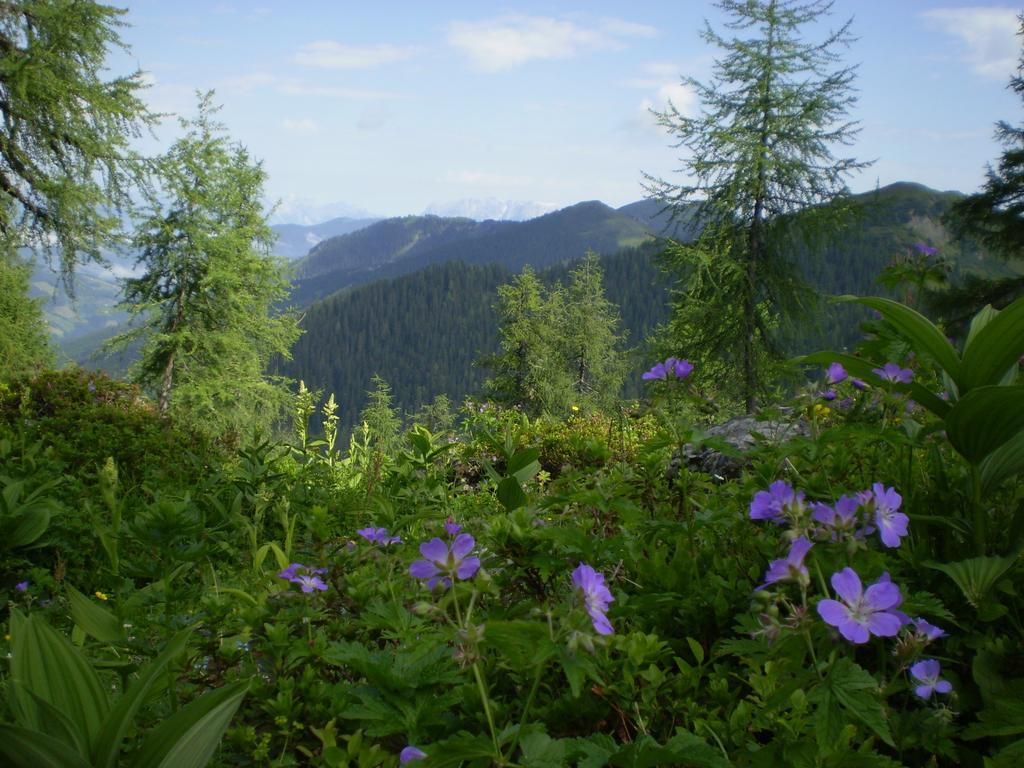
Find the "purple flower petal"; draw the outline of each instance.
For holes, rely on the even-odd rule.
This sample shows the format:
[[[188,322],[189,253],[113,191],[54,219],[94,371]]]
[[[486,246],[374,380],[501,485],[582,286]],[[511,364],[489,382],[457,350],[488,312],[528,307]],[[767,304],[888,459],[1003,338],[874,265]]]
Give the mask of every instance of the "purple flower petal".
[[[846,567],[841,571],[833,574],[831,578],[831,584],[838,595],[847,603],[851,605],[860,601],[863,593],[862,583],[858,575],[853,569]]]
[[[443,567],[448,562],[449,549],[448,545],[440,538],[434,536],[431,540],[420,545],[419,550],[423,557]]]
[[[460,561],[467,555],[468,555],[475,545],[475,541],[473,536],[467,533],[461,533],[455,539],[451,546],[451,553],[456,562]]]
[[[470,579],[476,574],[480,567],[480,559],[477,557],[467,557],[460,562],[455,573],[459,579],[466,580]]]
[[[417,560],[410,564],[409,571],[411,577],[418,579],[428,579],[436,576],[441,572],[435,563],[425,560]]]
[[[410,762],[427,758],[428,754],[413,746],[409,745],[402,749],[399,756],[400,761],[400,765],[404,765]]]

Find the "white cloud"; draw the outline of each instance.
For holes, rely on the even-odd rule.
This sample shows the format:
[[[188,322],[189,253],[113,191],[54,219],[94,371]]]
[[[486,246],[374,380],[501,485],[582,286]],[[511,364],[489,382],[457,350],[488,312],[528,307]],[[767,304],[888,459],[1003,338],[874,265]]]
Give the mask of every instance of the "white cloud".
[[[405,98],[402,94],[396,92],[350,88],[311,83],[302,79],[263,72],[255,72],[250,74],[223,79],[218,84],[218,90],[235,90],[244,92],[261,88],[270,88],[283,94],[334,98],[349,101],[384,101]]]
[[[281,125],[284,130],[290,133],[300,135],[311,135],[319,132],[319,125],[313,120],[309,118],[293,119],[287,118],[281,121]]]
[[[297,63],[314,68],[339,70],[368,69],[408,59],[416,53],[415,49],[387,44],[381,44],[365,46],[353,46],[330,40],[324,40],[310,43],[302,47],[294,58]]]
[[[640,102],[639,109],[647,118],[638,123],[656,127],[657,121],[650,111],[665,111],[671,103],[682,115],[693,116],[697,113],[698,101],[696,93],[692,87],[683,83],[678,66],[664,62],[653,62],[645,65],[642,76],[629,79],[623,82],[624,86],[649,92]],[[641,126],[636,122],[630,121],[629,125],[635,128]]]
[[[977,74],[998,79],[1007,79],[1015,70],[1018,47],[1015,35],[1018,29],[1017,10],[1009,7],[963,7],[928,10],[922,16],[936,22],[949,34],[960,39],[964,47],[963,58]]]
[[[623,49],[623,38],[650,37],[658,33],[653,27],[615,19],[604,19],[592,25],[547,17],[515,15],[505,15],[497,18],[474,22],[458,21],[449,24],[447,43],[467,57],[475,68],[490,72],[511,69],[536,60],[566,59],[588,51]]]

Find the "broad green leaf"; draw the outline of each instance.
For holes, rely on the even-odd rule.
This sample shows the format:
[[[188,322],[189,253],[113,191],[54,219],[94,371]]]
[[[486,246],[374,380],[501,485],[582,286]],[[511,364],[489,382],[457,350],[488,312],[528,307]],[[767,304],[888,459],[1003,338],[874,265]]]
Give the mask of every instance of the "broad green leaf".
[[[90,748],[80,731],[66,716],[51,705],[34,694],[17,681],[11,679],[8,683],[8,703],[17,723],[32,731],[61,742],[80,756],[87,756]]]
[[[880,365],[848,354],[823,351],[795,358],[791,362],[798,365],[815,364],[824,366],[837,361],[853,376],[864,380],[868,383],[878,387],[888,387],[908,394],[919,404],[941,418],[951,409],[952,405],[916,382],[905,384],[894,384],[882,381],[873,371]]]
[[[997,489],[1001,483],[1012,476],[1024,471],[1024,430],[986,456],[980,465],[983,494],[987,494]]]
[[[184,651],[193,628],[190,627],[179,632],[170,640],[160,654],[140,670],[137,676],[127,688],[111,710],[100,731],[92,751],[93,765],[97,768],[113,768],[117,765],[121,744],[130,727],[135,716],[148,695],[153,684],[165,671],[168,665]]]
[[[84,632],[103,643],[118,644],[124,641],[124,631],[122,622],[111,612],[98,605],[68,583],[66,587],[70,605],[72,619]]]
[[[208,692],[191,702],[149,733],[141,749],[132,764],[136,768],[204,768],[212,756],[248,689],[249,681],[242,681]]]
[[[495,750],[490,738],[484,735],[472,735],[466,732],[462,732],[445,740],[431,743],[428,747],[422,747],[428,756],[420,762],[412,763],[416,768],[457,768],[463,765],[482,758],[495,758]]]
[[[108,698],[97,674],[82,653],[37,615],[31,615],[18,625],[12,621],[12,646],[11,677],[41,699],[47,702],[68,718],[80,732],[83,742],[92,745],[109,710]]]
[[[1001,311],[976,334],[964,351],[962,392],[981,386],[997,384],[1011,367],[1024,355],[1024,298],[1019,298]]]
[[[241,589],[226,587],[220,587],[216,589],[217,594],[226,594],[241,598],[247,601],[253,605],[258,605],[258,601],[253,596]]]
[[[985,597],[992,588],[1017,562],[1017,556],[1010,557],[979,557],[953,563],[943,563],[925,562],[925,566],[945,573],[956,583],[969,603],[976,608],[980,608]]]
[[[977,334],[993,319],[1000,313],[990,305],[986,305],[973,317],[969,326],[968,334],[964,343],[964,349],[969,348]]]
[[[9,549],[25,547],[37,541],[46,531],[49,526],[51,515],[50,510],[40,507],[34,507],[13,519],[16,521],[4,538],[3,546]]]
[[[961,362],[954,348],[945,335],[920,313],[896,301],[879,297],[864,297],[842,296],[841,301],[854,301],[877,311],[903,336],[908,340],[917,352],[931,358],[965,391],[961,383]]]
[[[1024,386],[984,386],[970,391],[959,400],[946,416],[946,432],[954,448],[970,463],[977,464],[994,451],[1024,430]]]
[[[972,723],[964,730],[963,737],[968,740],[974,740],[992,737],[1002,737],[1016,735],[1024,733],[1024,700],[1018,697],[1012,698],[1000,698],[993,701],[991,705],[977,713],[977,722]]]
[[[518,480],[514,476],[509,476],[502,479],[497,488],[497,497],[508,512],[527,505],[528,497],[522,489]]]
[[[831,693],[844,709],[867,726],[887,744],[895,747],[882,704],[875,692],[879,687],[877,681],[866,671],[848,659],[840,659],[830,672],[827,682]]]
[[[3,764],[12,768],[92,768],[89,763],[63,742],[41,733],[6,724],[0,724],[0,754],[5,760]]]

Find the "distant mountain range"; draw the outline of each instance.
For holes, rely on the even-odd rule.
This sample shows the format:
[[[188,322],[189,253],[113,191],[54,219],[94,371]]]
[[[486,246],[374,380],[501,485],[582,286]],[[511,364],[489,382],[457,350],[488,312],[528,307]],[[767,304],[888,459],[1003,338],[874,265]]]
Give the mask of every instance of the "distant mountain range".
[[[358,231],[321,242],[296,264],[292,302],[304,306],[339,291],[376,280],[412,273],[430,265],[455,260],[470,264],[496,264],[516,273],[528,264],[539,270],[583,256],[589,249],[600,254],[612,254],[626,247],[637,246],[667,232],[669,223],[659,204],[646,200],[615,209],[597,201],[584,202],[523,222],[413,216],[383,220]],[[686,240],[693,235],[690,227],[681,221],[671,230],[673,235]]]
[[[296,260],[306,255],[313,248],[326,239],[355,232],[379,221],[379,218],[354,218],[343,217],[316,224],[298,224],[290,223],[273,225],[272,229],[278,238],[271,249],[272,253],[290,260]]]

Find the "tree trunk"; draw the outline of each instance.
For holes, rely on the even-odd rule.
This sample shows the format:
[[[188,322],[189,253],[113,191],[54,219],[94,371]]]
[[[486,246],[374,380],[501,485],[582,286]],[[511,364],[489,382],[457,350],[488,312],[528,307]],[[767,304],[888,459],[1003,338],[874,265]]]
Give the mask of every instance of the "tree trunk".
[[[160,415],[166,415],[169,405],[173,377],[174,353],[172,352],[168,357],[164,370],[158,396],[158,410]]]

